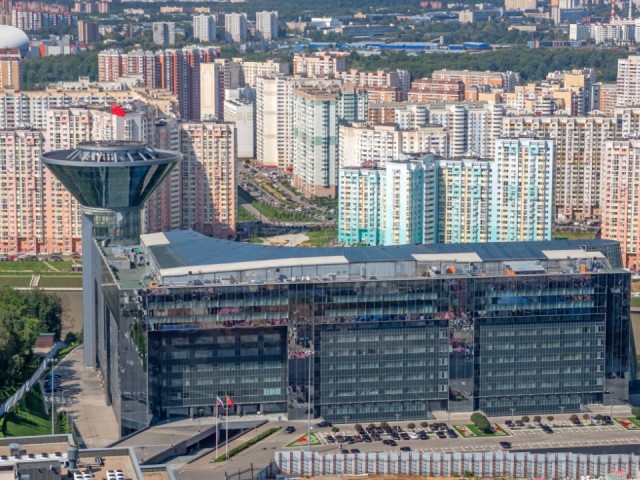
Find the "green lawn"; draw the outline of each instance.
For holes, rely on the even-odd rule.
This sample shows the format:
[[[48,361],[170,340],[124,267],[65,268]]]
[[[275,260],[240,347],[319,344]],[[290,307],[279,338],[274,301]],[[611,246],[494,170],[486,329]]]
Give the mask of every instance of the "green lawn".
[[[73,264],[76,263],[80,264],[80,261],[76,262],[69,260],[63,260],[65,261],[54,262],[32,261],[4,261],[0,262],[0,272],[51,272],[55,271],[49,265],[58,271],[70,272]]]
[[[258,220],[247,210],[240,205],[238,205],[237,221],[240,222],[254,222]]]
[[[306,434],[289,443],[286,447],[297,447],[306,446],[309,444],[308,439]],[[315,446],[322,445],[320,441],[317,437],[315,433],[312,432],[309,437],[311,446]]]
[[[318,247],[323,246],[330,245],[334,244],[337,238],[337,234],[338,232],[337,228],[328,228],[321,230],[314,230],[306,232],[305,235],[309,238],[308,243],[314,246]]]
[[[39,287],[46,288],[78,288],[82,287],[82,275],[69,276],[53,275],[51,276],[42,274],[44,275],[40,278]]]
[[[289,211],[269,205],[261,203],[254,199],[250,194],[240,187],[238,187],[238,193],[241,198],[252,205],[255,208],[263,215],[271,220],[277,221],[294,222],[315,222],[316,220],[299,213]]]
[[[8,437],[23,436],[45,435],[51,433],[51,417],[45,413],[42,394],[37,386],[29,392],[5,418],[0,435]],[[67,423],[65,415],[58,413],[56,420],[56,433],[69,433],[69,426]]]
[[[473,433],[477,437],[490,437],[509,436],[509,434],[497,424],[491,424],[497,429],[496,433],[487,433],[480,430],[473,424],[467,424],[465,425],[454,425],[454,428],[465,437],[467,436],[463,432],[464,428],[465,429]]]
[[[634,307],[640,307],[640,297],[631,297],[631,306]]]
[[[597,231],[596,229],[588,230],[559,229],[552,232],[552,237],[555,239],[570,239],[568,240],[577,239],[594,239]]]
[[[31,281],[32,275],[11,275],[3,274],[5,275],[0,274],[0,286],[21,287],[29,287]]]

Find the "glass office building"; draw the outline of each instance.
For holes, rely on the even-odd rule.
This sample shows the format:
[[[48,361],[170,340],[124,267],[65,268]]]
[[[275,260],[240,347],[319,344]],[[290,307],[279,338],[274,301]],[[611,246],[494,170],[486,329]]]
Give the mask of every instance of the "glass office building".
[[[622,404],[629,401],[629,384],[635,377],[635,355],[629,317],[630,273],[621,269],[618,243],[601,240],[304,249],[243,244],[208,238],[188,230],[142,236],[139,248],[99,248],[103,268],[95,280],[99,288],[95,300],[97,361],[104,374],[109,394],[124,435],[169,417],[215,414],[216,397],[230,396],[235,401],[234,413],[275,413],[290,418],[306,418],[307,412],[337,423],[408,419],[431,419],[436,411],[481,411],[493,415],[578,412],[583,404]]]

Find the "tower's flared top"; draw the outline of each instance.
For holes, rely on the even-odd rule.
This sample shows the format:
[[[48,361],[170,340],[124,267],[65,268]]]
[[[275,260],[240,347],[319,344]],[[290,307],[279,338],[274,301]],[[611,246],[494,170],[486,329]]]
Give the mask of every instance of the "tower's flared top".
[[[117,210],[140,208],[161,182],[183,156],[178,152],[151,149],[145,143],[135,142],[117,141],[113,142],[90,142],[78,144],[77,148],[43,153],[41,157],[42,161],[80,203],[85,208],[101,210]]]

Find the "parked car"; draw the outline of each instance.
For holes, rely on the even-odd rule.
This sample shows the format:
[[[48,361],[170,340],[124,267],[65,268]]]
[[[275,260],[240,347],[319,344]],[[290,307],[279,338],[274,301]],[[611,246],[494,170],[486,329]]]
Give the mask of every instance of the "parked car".
[[[419,433],[419,439],[422,440],[428,440],[429,438],[429,437],[426,432],[423,432]]]
[[[553,433],[553,429],[550,427],[546,425],[543,425],[542,428],[543,431],[548,434],[552,434]]]
[[[327,442],[332,444],[335,443],[335,438],[332,436],[330,435],[326,437]]]
[[[355,454],[360,453],[360,450],[356,448],[353,449],[352,450],[351,448],[350,453]]]
[[[288,434],[294,433],[296,430],[296,428],[292,426],[287,426],[285,430],[285,433]]]
[[[55,262],[63,261],[62,257],[57,255],[53,255],[50,257],[50,261]]]
[[[513,445],[509,442],[503,441],[499,443],[499,446],[504,449],[510,449],[512,446]]]
[[[410,446],[404,446],[399,449],[402,451],[408,452],[412,450]]]
[[[440,439],[445,439],[446,437],[445,433],[441,431],[437,431],[436,433],[435,431],[436,436]]]
[[[509,420],[507,420],[506,422],[505,420],[505,425],[509,428],[513,428],[514,426],[514,425],[513,421]]]
[[[451,438],[458,438],[458,434],[453,429],[449,429],[447,432],[447,435]]]

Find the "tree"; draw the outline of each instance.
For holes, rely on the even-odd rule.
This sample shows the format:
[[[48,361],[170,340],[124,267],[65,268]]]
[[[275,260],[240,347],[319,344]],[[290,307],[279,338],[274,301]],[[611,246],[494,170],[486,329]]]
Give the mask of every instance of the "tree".
[[[549,422],[553,422],[554,418],[553,416],[549,415],[548,417],[547,415],[547,419]]]
[[[389,425],[388,424],[386,421],[382,421],[380,424],[380,427],[384,429],[388,428]]]
[[[59,299],[55,295],[40,291],[19,291],[7,287],[0,289],[0,371],[4,373],[0,377],[0,389],[12,386],[24,380],[25,372],[25,367],[31,363],[33,359],[32,347],[38,334],[45,332],[52,333],[58,338],[60,333],[62,308]]]
[[[471,415],[471,420],[478,429],[483,432],[487,433],[491,432],[491,424],[486,416],[478,412]]]
[[[541,422],[542,419],[541,416],[537,415],[539,416],[534,416],[534,422]]]
[[[590,415],[586,413],[584,413],[582,418],[584,418],[582,419],[586,421],[590,420]]]
[[[361,424],[358,423],[354,425],[354,430],[355,428],[356,432],[362,432],[363,430],[363,428]]]
[[[573,414],[568,418],[572,421],[579,420],[579,419],[578,415],[574,414]]]
[[[336,433],[340,431],[339,427],[333,426],[335,427],[332,427],[331,431],[334,433]]]
[[[375,429],[375,425],[372,423],[371,423],[367,426],[367,430],[370,431]]]
[[[594,417],[596,421],[601,421],[603,417],[601,414],[598,414]]]
[[[422,421],[420,424],[421,428],[427,428],[428,426],[428,422],[426,421]]]
[[[631,411],[632,414],[636,419],[640,419],[640,407],[633,407]]]
[[[521,420],[523,423],[527,423],[531,420],[530,419],[529,417],[525,415],[525,417],[524,415],[521,419]]]
[[[415,423],[409,423],[408,425],[407,423],[407,428],[412,430],[415,429]]]

